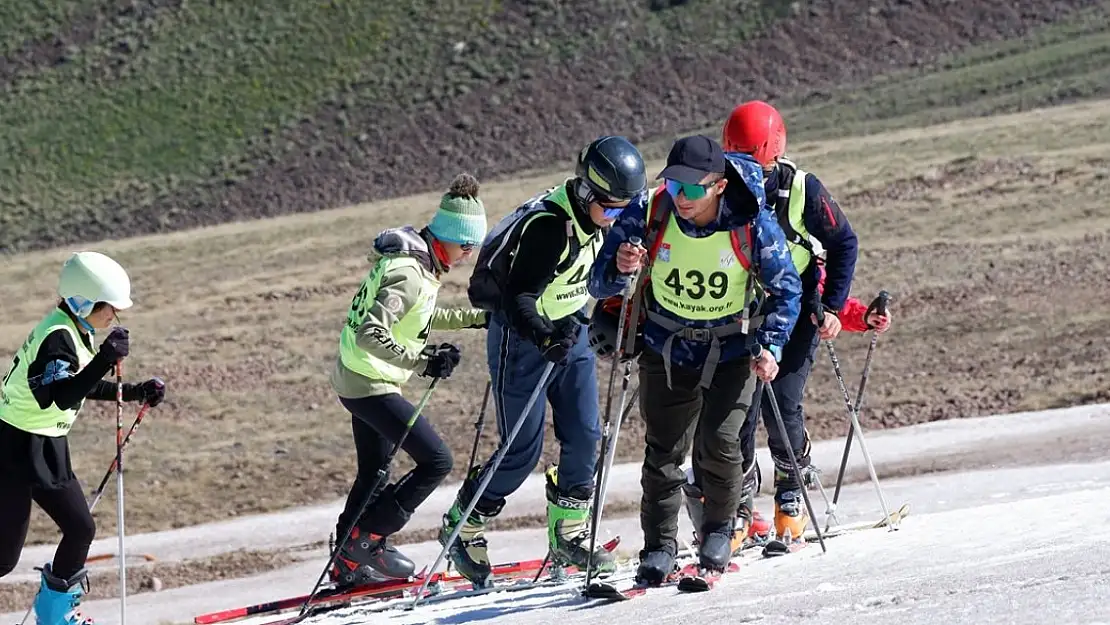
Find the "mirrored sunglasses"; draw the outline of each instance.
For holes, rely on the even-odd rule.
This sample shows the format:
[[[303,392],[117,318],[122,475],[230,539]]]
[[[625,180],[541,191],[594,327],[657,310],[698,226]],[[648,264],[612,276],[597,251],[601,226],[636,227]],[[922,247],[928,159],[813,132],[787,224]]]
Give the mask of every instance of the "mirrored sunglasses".
[[[666,179],[665,182],[667,191],[673,198],[677,198],[680,193],[684,194],[687,199],[693,201],[704,198],[708,193],[708,188],[716,183],[709,183],[704,185],[698,184],[685,183],[670,179]]]

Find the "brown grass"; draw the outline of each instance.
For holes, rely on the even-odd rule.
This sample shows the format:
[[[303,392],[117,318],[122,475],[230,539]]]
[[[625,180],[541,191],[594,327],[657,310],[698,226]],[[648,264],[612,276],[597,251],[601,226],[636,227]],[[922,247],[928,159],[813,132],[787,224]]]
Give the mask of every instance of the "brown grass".
[[[1103,192],[1110,177],[1110,105],[1093,103],[791,147],[793,158],[819,175],[845,208],[863,243],[854,294],[869,300],[880,287],[895,294],[895,327],[879,341],[867,394],[864,427],[886,427],[924,421],[1108,400],[1106,328],[1110,318],[1105,251],[1110,248],[1110,213]],[[335,355],[337,333],[349,300],[368,267],[364,258],[374,235],[385,226],[425,223],[439,197],[432,194],[375,204],[167,235],[86,245],[116,256],[132,273],[136,306],[123,316],[135,339],[126,370],[129,379],[158,374],[169,382],[169,400],[150,415],[125,457],[129,532],[171,528],[342,497],[353,478],[354,453],[348,420],[325,381]],[[456,375],[435,393],[427,413],[456,453],[456,478],[461,474],[474,432],[472,425],[486,380],[484,332],[465,330],[436,337],[462,344],[464,360]],[[0,355],[6,360],[53,301],[57,269],[73,247],[8,257],[0,271],[7,306],[0,327]],[[91,492],[114,454],[114,410],[90,404],[72,433],[75,467]],[[844,408],[822,352],[806,400],[810,431],[819,438],[845,433]],[[498,217],[540,189],[564,178],[560,172],[482,188],[486,204]],[[846,335],[835,343],[853,390],[866,349],[866,337]],[[619,459],[635,461],[642,455],[642,430],[635,414],[622,434]],[[464,304],[468,268],[448,275],[441,296],[443,303]],[[115,531],[114,485],[96,510],[101,536]],[[54,542],[57,530],[36,507],[29,541]],[[486,459],[495,447],[492,417],[479,456]],[[415,376],[406,393],[414,399],[426,381]],[[550,425],[546,461],[555,459]],[[604,390],[609,368],[599,369]],[[409,466],[402,458],[394,474]]]

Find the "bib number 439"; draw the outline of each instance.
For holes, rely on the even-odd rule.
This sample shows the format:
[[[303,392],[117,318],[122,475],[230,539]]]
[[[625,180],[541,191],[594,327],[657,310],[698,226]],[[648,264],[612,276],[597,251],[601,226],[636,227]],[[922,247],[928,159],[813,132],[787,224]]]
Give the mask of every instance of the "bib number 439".
[[[666,277],[663,284],[672,289],[676,296],[682,297],[684,292],[688,298],[696,300],[703,298],[707,293],[713,299],[722,299],[728,291],[728,277],[726,273],[717,271],[709,274],[708,278],[699,270],[690,270],[682,274],[678,268],[674,268]]]

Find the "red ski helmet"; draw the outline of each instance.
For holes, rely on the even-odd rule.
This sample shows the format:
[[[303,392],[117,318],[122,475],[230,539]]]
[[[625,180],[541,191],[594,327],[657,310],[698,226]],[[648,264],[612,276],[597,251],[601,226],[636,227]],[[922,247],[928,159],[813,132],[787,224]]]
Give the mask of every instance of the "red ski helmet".
[[[771,167],[786,151],[786,128],[780,113],[771,105],[763,101],[753,100],[741,104],[735,107],[724,124],[721,144],[726,152],[736,152],[749,154],[764,167]]]

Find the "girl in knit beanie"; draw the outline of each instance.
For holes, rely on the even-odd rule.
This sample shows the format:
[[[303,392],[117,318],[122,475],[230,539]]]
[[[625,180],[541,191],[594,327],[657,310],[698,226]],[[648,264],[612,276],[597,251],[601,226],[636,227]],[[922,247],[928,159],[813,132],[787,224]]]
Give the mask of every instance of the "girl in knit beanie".
[[[484,206],[478,197],[479,183],[474,177],[468,174],[460,174],[455,178],[447,192],[442,196],[439,207],[426,229],[431,238],[432,249],[438,259],[444,266],[445,271],[460,260],[468,256],[485,238],[487,225]]]
[[[349,587],[387,578],[406,578],[414,574],[414,563],[387,543],[387,538],[404,527],[413,512],[452,471],[452,453],[423,414],[416,419],[402,447],[417,465],[405,476],[389,484],[375,484],[388,452],[401,439],[416,408],[401,395],[401,387],[415,371],[427,378],[448,378],[461,359],[460,349],[449,343],[427,345],[429,331],[487,327],[486,311],[471,308],[447,309],[435,305],[442,275],[479,246],[486,234],[486,218],[477,180],[467,173],[456,176],[429,224],[418,231],[409,225],[380,232],[368,257],[371,266],[350,305],[339,341],[339,353],[330,381],[343,406],[351,413],[357,457],[357,474],[336,527],[339,553],[329,574],[337,587]]]

